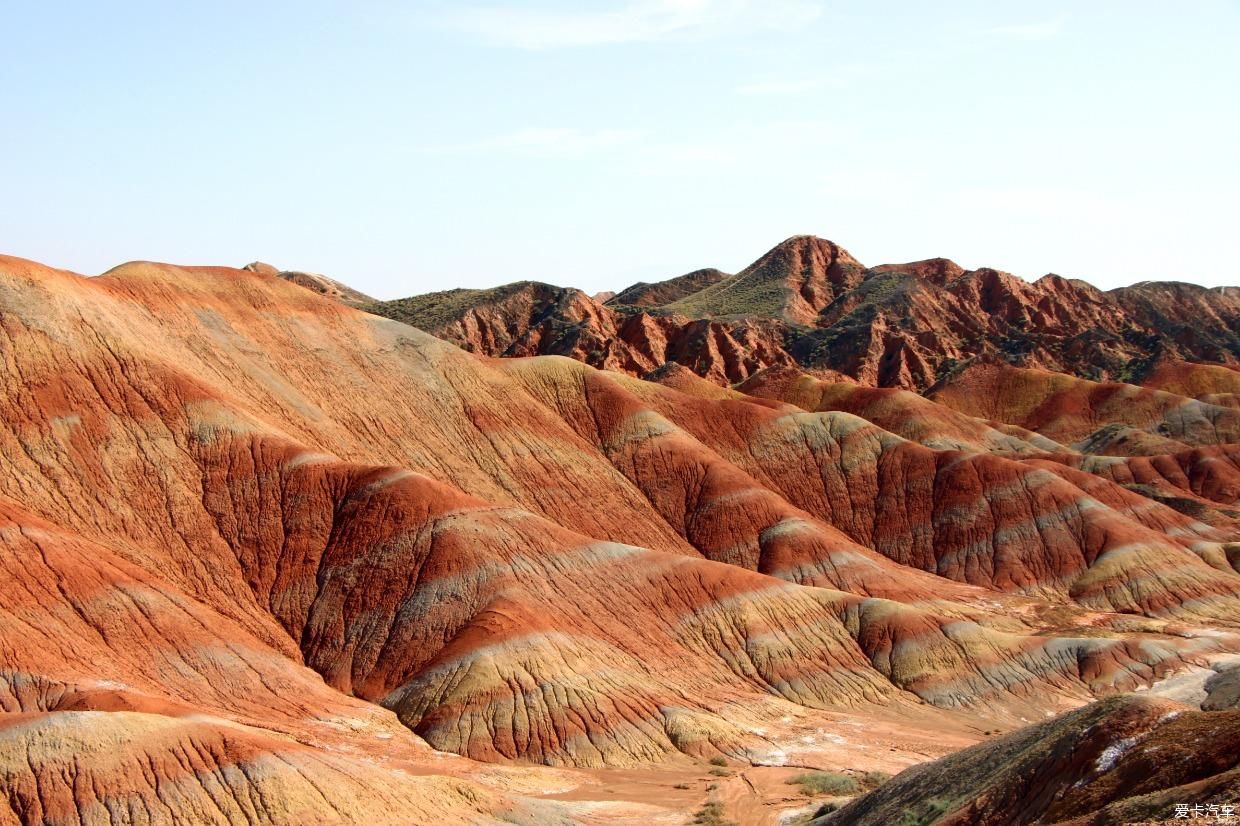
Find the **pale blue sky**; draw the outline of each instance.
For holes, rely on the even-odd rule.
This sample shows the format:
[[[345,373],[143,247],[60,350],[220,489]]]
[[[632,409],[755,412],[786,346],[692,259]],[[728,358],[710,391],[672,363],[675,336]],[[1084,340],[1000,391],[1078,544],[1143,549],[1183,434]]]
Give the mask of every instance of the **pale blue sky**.
[[[836,240],[868,265],[945,255],[968,267],[993,266],[1033,278],[1051,270],[1110,287],[1153,278],[1239,284],[1235,201],[1240,190],[1240,3],[1221,0],[1170,2],[838,2],[807,0],[666,0],[394,2],[0,2],[4,55],[0,63],[0,251],[91,274],[132,258],[240,265],[254,259],[324,273],[381,297],[531,278],[597,291],[713,265],[735,272],[785,236],[808,232]]]

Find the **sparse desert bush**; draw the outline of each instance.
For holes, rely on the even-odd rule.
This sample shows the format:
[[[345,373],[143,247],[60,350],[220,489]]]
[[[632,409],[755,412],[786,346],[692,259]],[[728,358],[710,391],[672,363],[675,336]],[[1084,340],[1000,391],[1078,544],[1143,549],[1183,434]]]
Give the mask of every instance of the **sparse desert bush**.
[[[691,788],[690,784],[682,783],[678,783],[673,786],[674,789],[682,790],[686,790]]]
[[[877,788],[883,785],[892,779],[892,775],[885,772],[877,771],[868,771],[863,774],[861,778],[861,783],[868,788]]]
[[[731,776],[731,772],[726,769],[717,767],[709,770],[709,774],[719,777],[726,777]]]
[[[949,802],[942,799],[933,798],[923,801],[917,808],[906,810],[895,826],[930,826],[949,809]]]
[[[850,795],[858,793],[861,789],[856,780],[847,775],[829,772],[811,772],[795,776],[786,782],[791,785],[799,785],[803,793],[813,796],[826,794],[837,795]]]
[[[708,761],[710,765],[715,766],[723,767],[728,765],[727,761],[724,757],[720,756],[714,756]]]
[[[708,802],[696,813],[692,822],[697,826],[738,826],[735,822],[725,818],[723,808],[721,804],[716,802]]]
[[[812,816],[815,819],[832,813],[840,809],[841,805],[836,802],[827,802],[819,806],[814,812]]]

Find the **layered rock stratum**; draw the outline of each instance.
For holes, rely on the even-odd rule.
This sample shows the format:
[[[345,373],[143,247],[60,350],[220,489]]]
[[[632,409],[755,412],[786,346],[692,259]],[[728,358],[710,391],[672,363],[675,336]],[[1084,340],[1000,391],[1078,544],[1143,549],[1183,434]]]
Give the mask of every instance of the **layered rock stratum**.
[[[261,264],[239,269],[130,262],[93,279],[10,257],[0,267],[0,823],[679,823],[709,800],[743,823],[766,823],[811,801],[790,798],[784,780],[801,769],[907,771],[878,793],[914,798],[943,772],[927,760],[1012,732],[947,760],[993,764],[1023,743],[1095,727],[1098,750],[1180,714],[1194,735],[1235,743],[1234,673],[1221,667],[1240,649],[1240,476],[1232,362],[1175,366],[1223,333],[1172,333],[1157,353],[1091,338],[1146,387],[1056,373],[1072,336],[1018,366],[988,350],[908,367],[847,370],[849,352],[804,365],[786,331],[852,315],[889,280],[968,308],[1083,286],[1056,281],[1031,285],[930,261],[917,272],[868,270],[830,242],[794,238],[737,276],[704,270],[664,285],[637,285],[601,304],[581,293],[527,282],[491,292],[455,291],[418,301],[424,323],[448,341],[386,316],[338,281],[298,278]],[[1031,804],[1016,785],[1040,764],[1029,754],[985,800],[964,785],[941,814],[1021,811],[1043,819],[1103,812],[1136,794],[1164,794],[1211,777],[1210,795],[1234,786],[1235,757],[1134,782],[1083,775],[1090,754],[1044,770],[1075,795],[1056,807]],[[1141,284],[1126,302],[1151,319],[1182,305],[1204,313],[1201,291]],[[1083,304],[1070,307],[1093,325],[1124,325],[1108,298]],[[1163,685],[1201,674],[1201,698],[1166,699]],[[865,797],[851,811],[883,817],[887,798]],[[903,331],[924,353],[945,346]]]

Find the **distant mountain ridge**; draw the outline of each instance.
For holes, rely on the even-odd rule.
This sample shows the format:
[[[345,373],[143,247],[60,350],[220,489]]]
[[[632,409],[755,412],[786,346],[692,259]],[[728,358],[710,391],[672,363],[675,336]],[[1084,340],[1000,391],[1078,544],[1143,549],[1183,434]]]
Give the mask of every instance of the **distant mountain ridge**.
[[[1099,381],[1138,379],[1162,359],[1231,365],[1240,364],[1240,290],[1170,282],[1145,282],[1105,292],[1081,280],[1050,274],[1032,282],[992,268],[967,270],[944,258],[867,268],[835,242],[803,234],[781,242],[737,275],[706,268],[660,282],[636,284],[601,302],[578,290],[525,281],[489,290],[457,290],[361,305],[369,311],[414,325],[470,350],[492,356],[566,355],[595,366],[641,375],[673,361],[718,384],[735,384],[770,366],[794,365],[822,377],[844,376],[868,385],[925,391],[963,363],[981,356]]]

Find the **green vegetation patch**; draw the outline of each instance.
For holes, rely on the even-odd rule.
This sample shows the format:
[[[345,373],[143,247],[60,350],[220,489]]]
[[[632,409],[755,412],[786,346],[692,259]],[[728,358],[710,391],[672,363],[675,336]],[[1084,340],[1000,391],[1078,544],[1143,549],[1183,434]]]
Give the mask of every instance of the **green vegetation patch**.
[[[844,774],[828,772],[810,772],[795,776],[786,782],[790,785],[798,785],[805,794],[813,796],[824,795],[854,795],[861,791],[861,785],[852,777]]]
[[[895,826],[930,826],[950,809],[949,801],[936,798],[924,801],[915,808],[904,811]]]
[[[892,775],[881,771],[867,771],[861,775],[861,783],[867,788],[872,789],[880,787],[892,779]]]
[[[696,813],[692,822],[697,826],[737,826],[736,822],[725,818],[723,806],[717,802],[708,802]]]
[[[522,281],[489,289],[454,289],[387,301],[374,302],[361,308],[368,312],[396,320],[429,331],[437,329],[459,319],[470,309],[499,301],[532,286],[540,290],[555,292],[560,288],[538,282]]]

